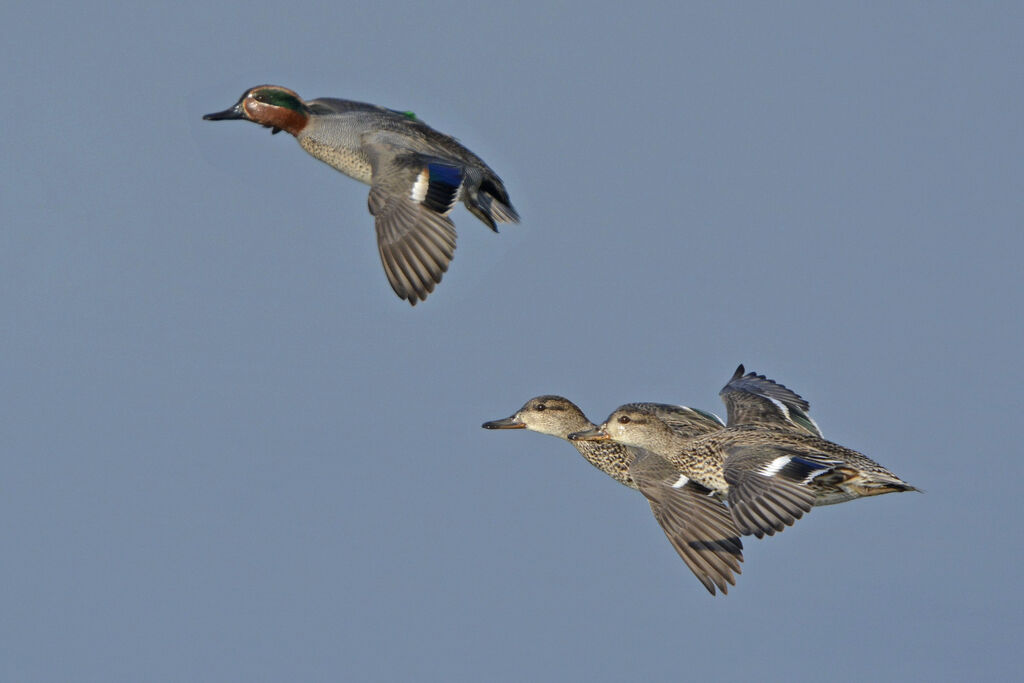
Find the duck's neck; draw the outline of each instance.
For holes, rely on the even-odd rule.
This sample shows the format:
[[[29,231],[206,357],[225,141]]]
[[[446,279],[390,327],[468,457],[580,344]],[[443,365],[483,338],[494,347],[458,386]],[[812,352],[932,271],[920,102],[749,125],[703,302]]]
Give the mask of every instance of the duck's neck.
[[[617,481],[631,488],[637,488],[629,474],[629,466],[632,460],[632,456],[628,447],[609,441],[574,441],[574,445],[580,454],[592,465],[605,473]]]

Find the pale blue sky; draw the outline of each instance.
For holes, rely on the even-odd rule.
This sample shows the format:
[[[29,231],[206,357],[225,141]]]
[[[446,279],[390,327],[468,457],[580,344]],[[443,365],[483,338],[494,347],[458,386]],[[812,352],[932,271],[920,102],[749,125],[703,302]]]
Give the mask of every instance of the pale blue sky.
[[[171,3],[155,9],[124,2],[96,6],[8,2],[0,11],[5,130],[0,157],[0,447],[0,681],[675,680],[976,680],[1014,677],[1024,615],[1018,481],[1024,246],[1024,11],[1010,3],[882,5],[610,3]],[[534,394],[563,393],[598,420],[624,401],[676,401],[724,413],[716,394],[740,361],[804,394],[826,436],[867,453],[924,490],[816,510],[781,536],[747,543],[743,576],[727,597],[710,598],[670,548],[642,498],[592,469],[566,444],[536,434],[484,432],[480,422],[508,415]],[[503,178],[524,221],[494,236],[461,207],[454,214],[460,246],[442,285],[415,310],[394,297],[381,271],[363,187],[311,159],[290,139],[247,124],[202,122],[260,82],[411,110],[480,154]]]

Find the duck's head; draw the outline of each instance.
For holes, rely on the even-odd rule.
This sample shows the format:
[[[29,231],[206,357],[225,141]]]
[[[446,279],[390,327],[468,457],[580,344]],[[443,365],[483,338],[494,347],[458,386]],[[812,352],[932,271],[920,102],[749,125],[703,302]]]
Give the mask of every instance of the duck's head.
[[[576,441],[592,441],[611,440],[625,445],[647,447],[653,445],[660,435],[668,429],[664,423],[652,414],[641,409],[629,407],[620,407],[607,418],[601,425],[588,430],[573,433],[568,436],[569,440]]]
[[[546,395],[533,398],[526,402],[521,409],[508,418],[486,422],[481,426],[486,429],[525,429],[566,439],[571,432],[593,426],[579,408],[569,400],[556,395]]]
[[[252,88],[245,92],[234,106],[221,112],[204,115],[203,120],[221,120],[244,119],[272,129],[275,134],[282,130],[296,135],[308,124],[310,111],[306,104],[294,91],[280,86],[263,85]]]

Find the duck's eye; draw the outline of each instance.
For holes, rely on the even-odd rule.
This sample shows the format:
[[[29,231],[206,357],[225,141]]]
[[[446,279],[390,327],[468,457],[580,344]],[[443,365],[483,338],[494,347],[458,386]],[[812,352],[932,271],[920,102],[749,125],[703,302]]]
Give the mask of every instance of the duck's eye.
[[[623,415],[618,418],[618,422],[621,424],[626,424],[630,423],[631,420],[629,416]]]
[[[536,411],[541,412],[545,410],[546,409],[546,405],[542,403],[541,404],[537,404],[535,408]]]

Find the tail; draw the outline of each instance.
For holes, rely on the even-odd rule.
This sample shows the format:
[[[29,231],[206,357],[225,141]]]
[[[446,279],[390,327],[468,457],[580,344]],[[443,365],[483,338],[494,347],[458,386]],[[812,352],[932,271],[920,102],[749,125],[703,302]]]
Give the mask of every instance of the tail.
[[[464,199],[467,209],[495,232],[498,232],[496,223],[519,223],[519,215],[512,206],[507,193],[500,179],[495,176],[486,176],[477,188],[471,190],[467,187]]]
[[[840,468],[836,470],[847,478],[842,482],[841,487],[855,492],[858,496],[863,497],[899,492],[909,492],[914,491],[924,493],[921,489],[911,485],[889,472],[869,472],[853,470],[846,468]]]

